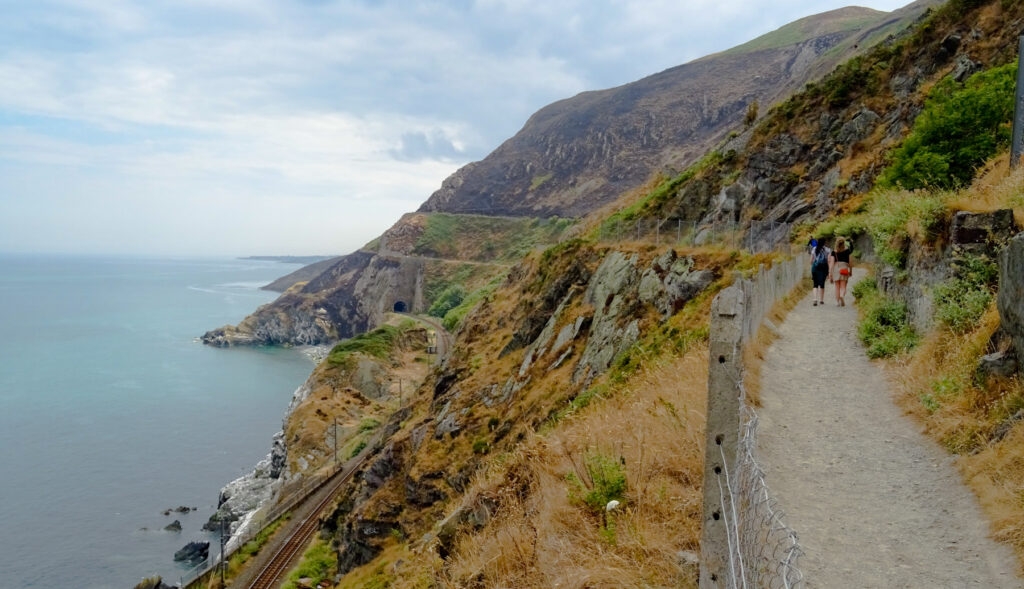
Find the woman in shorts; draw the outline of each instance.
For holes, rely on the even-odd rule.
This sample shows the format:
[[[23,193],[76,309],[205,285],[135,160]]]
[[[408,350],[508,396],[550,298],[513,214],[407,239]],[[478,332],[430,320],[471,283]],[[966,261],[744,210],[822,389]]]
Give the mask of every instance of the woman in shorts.
[[[852,275],[851,250],[845,238],[839,237],[836,241],[835,248],[831,254],[830,263],[830,280],[835,284],[836,290],[836,306],[845,306],[845,295],[847,291],[848,280]]]

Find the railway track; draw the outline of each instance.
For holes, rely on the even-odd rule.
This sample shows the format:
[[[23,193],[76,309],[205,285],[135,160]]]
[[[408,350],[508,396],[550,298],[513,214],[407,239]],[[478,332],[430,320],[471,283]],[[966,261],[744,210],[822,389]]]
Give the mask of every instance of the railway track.
[[[267,562],[247,585],[248,589],[274,589],[281,584],[283,576],[294,566],[297,559],[301,554],[320,525],[320,517],[325,508],[332,502],[340,489],[365,462],[374,448],[381,440],[378,438],[370,443],[356,461],[337,473],[334,479],[326,483],[317,493],[323,493],[319,501],[300,523],[291,529],[290,535],[280,544]],[[437,333],[437,351],[438,361],[447,357],[453,346],[454,339],[441,323],[432,318],[408,315],[433,327]]]
[[[326,490],[321,499],[301,523],[294,528],[286,540],[279,546],[274,554],[249,584],[248,589],[273,589],[279,586],[283,575],[290,570],[320,525],[320,516],[323,511],[334,499],[342,485],[346,483],[371,454],[370,449],[378,443],[376,441],[364,450],[359,460],[338,473],[335,479],[325,485]]]

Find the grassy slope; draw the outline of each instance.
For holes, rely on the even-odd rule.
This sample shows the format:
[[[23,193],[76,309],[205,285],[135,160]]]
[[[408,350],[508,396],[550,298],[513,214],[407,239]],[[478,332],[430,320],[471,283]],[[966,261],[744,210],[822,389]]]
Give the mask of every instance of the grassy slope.
[[[661,513],[656,498],[645,494],[654,486],[683,498],[700,484],[680,485],[680,480],[654,482],[627,466],[633,507],[611,543],[598,522],[571,502],[565,474],[577,471],[586,451],[596,449],[626,458],[627,465],[643,465],[636,436],[603,435],[604,427],[614,432],[626,414],[656,432],[664,424],[654,392],[665,386],[673,401],[685,404],[687,416],[700,405],[703,390],[698,348],[681,357],[672,355],[625,378],[608,399],[574,411],[577,415],[504,457],[505,464],[485,470],[464,502],[505,493],[511,488],[524,488],[500,511],[496,522],[479,532],[465,531],[456,553],[444,563],[429,555],[416,561],[420,574],[401,586],[417,586],[416,579],[460,585],[471,579],[486,579],[485,586],[553,585],[559,578],[612,579],[626,587],[688,582],[662,558],[664,547],[653,541],[650,532],[671,530],[685,547],[697,537],[693,527],[695,514]],[[1021,480],[1024,428],[1017,426],[1000,447],[986,449],[978,457],[966,460],[964,468],[995,521],[1001,538],[1021,545]],[[821,88],[815,88],[774,112],[762,128],[753,148],[766,143],[775,133],[795,130],[790,122],[832,108],[844,108],[858,100],[873,100],[873,106],[882,111],[896,103],[895,97],[876,94],[898,70],[869,73],[868,84],[844,89],[849,80],[872,68],[870,59],[841,69]],[[659,214],[692,177],[728,177],[744,163],[741,155],[737,160],[712,163],[686,178],[668,179],[634,200],[634,206],[622,213],[632,218]],[[954,25],[957,20],[941,13],[928,29],[898,47],[873,56],[873,61],[901,60],[908,66],[912,55]],[[950,200],[968,208],[983,210],[1005,205],[1007,201],[993,192],[1019,200],[1019,179],[958,195]],[[844,160],[846,174],[880,162],[888,146],[866,144],[871,156]],[[994,422],[990,401],[953,430],[976,431],[978,415],[984,415],[990,428]],[[687,456],[696,442],[671,449],[681,461],[672,466],[662,464],[657,467],[689,474]],[[699,440],[699,424],[681,422],[672,433],[676,438]],[[933,363],[919,372],[936,375],[937,365],[949,359],[932,353]],[[1006,57],[994,44],[983,51],[994,63]],[[651,384],[679,369],[670,386]],[[630,413],[629,404],[648,404],[642,416]],[[977,397],[968,396],[956,407],[977,403]],[[960,346],[950,339],[949,350],[979,349]],[[1017,405],[1003,402],[999,416]],[[956,365],[966,370],[977,357]],[[849,209],[858,206],[859,200],[850,196]],[[1000,9],[989,6],[989,18]],[[974,338],[987,341],[983,332]],[[972,414],[959,408],[957,413]]]
[[[743,54],[768,49],[778,48],[796,44],[808,39],[831,33],[854,31],[882,22],[890,13],[859,7],[848,7],[797,20],[751,41],[725,51],[724,54]]]
[[[553,586],[558,581],[610,582],[618,586],[694,586],[696,568],[679,564],[678,550],[695,550],[699,531],[699,503],[705,352],[702,342],[711,295],[726,282],[721,281],[665,324],[652,315],[643,317],[643,336],[637,346],[594,386],[582,392],[569,385],[568,368],[536,373],[514,405],[502,409],[470,404],[464,433],[453,439],[423,439],[406,479],[387,482],[358,515],[370,519],[386,514],[405,499],[407,481],[435,480],[463,472],[476,472],[466,491],[425,509],[406,512],[397,523],[402,529],[378,558],[345,579],[372,579],[382,587],[487,586]],[[594,268],[605,251],[590,242],[556,248],[548,256],[529,256],[492,295],[486,296],[467,318],[447,369],[460,375],[458,389],[472,394],[518,370],[523,352],[499,356],[522,312],[521,303],[535,297],[575,260]],[[884,112],[897,102],[883,91],[893,74],[913,65],[916,53],[934,44],[956,20],[938,23],[901,46],[839,70],[831,79],[775,110],[760,128],[751,149],[759,149],[780,132],[792,132],[809,139],[815,131],[807,123],[825,110],[843,110],[861,100]],[[574,498],[576,486],[567,475],[585,479],[587,457],[597,454],[622,462],[627,484],[623,511],[611,525]],[[655,216],[664,213],[690,182],[711,178],[720,184],[746,165],[744,153],[719,160],[663,191],[659,186],[634,198],[640,205],[630,214]],[[486,508],[494,517],[486,527],[457,526],[445,561],[437,554],[434,522],[464,506]],[[436,416],[429,387],[419,391],[420,400],[393,440],[396,453],[413,445],[413,431]],[[712,249],[694,251],[700,266],[725,269],[756,265],[757,260]],[[864,150],[843,163],[845,175],[881,161],[885,147],[866,141]],[[658,253],[657,248],[625,244],[620,247],[648,259]],[[577,305],[564,314],[566,323],[590,311]],[[856,208],[859,198],[847,193],[845,207]],[[403,560],[400,571],[383,564]],[[889,68],[873,68],[884,60]],[[1008,440],[1020,439],[1019,429]],[[991,460],[1006,462],[1006,454]]]

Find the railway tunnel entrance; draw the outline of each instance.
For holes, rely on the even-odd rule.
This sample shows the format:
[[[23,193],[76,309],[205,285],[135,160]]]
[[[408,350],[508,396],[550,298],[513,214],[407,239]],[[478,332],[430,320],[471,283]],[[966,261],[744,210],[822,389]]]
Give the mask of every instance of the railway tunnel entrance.
[[[408,307],[404,301],[395,302],[393,307],[393,311],[397,313],[404,313],[408,311]]]

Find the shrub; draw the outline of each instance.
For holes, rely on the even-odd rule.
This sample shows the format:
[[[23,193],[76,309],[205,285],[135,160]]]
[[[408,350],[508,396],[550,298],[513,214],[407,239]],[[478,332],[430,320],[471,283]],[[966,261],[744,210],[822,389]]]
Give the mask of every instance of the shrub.
[[[918,343],[918,337],[908,322],[908,310],[906,304],[887,298],[878,291],[876,282],[872,279],[866,279],[854,286],[853,294],[857,299],[862,316],[858,326],[858,335],[867,348],[867,355],[871,358],[879,358],[890,357],[913,347]]]
[[[959,261],[957,272],[957,277],[935,286],[933,292],[936,305],[936,317],[955,333],[966,333],[976,328],[979,324],[982,316],[991,303],[998,276],[998,269],[995,263],[986,257],[978,256],[968,256]]]
[[[926,188],[952,188],[966,184],[973,179],[977,168],[1009,143],[1017,65],[1013,63],[976,74],[961,84],[950,78],[944,79],[931,91],[923,111],[916,120],[912,131],[903,144],[891,153],[889,167],[880,175],[879,186],[911,189]]]
[[[371,431],[375,429],[380,426],[380,421],[374,418],[365,418],[360,421],[358,431],[361,433]]]
[[[317,541],[305,552],[299,565],[289,576],[287,581],[281,589],[295,589],[299,579],[306,577],[312,579],[312,586],[316,586],[327,577],[328,573],[336,562],[335,555],[329,544]]]
[[[350,453],[349,458],[350,459],[354,458],[360,454],[367,446],[367,442],[365,440],[361,440],[358,444],[355,445]]]
[[[380,358],[389,358],[395,342],[402,330],[400,328],[388,325],[384,326],[341,342],[333,347],[327,358],[328,363],[336,366],[346,364],[351,354],[356,353],[362,353]]]
[[[486,454],[490,451],[490,444],[486,440],[477,438],[473,443],[472,447],[473,453],[481,455]]]
[[[571,500],[587,507],[589,511],[595,515],[602,515],[608,503],[613,500],[624,502],[627,487],[627,483],[623,461],[615,459],[600,453],[594,453],[585,458],[585,473],[582,479],[570,473],[566,478],[571,484],[569,491]]]
[[[448,312],[462,303],[466,296],[466,291],[462,286],[457,284],[448,287],[438,296],[428,310],[427,314],[434,317],[443,318]]]
[[[444,327],[449,331],[454,330],[470,311],[482,300],[494,292],[504,279],[504,274],[492,280],[490,283],[472,292],[457,306],[453,308],[446,313],[442,322]]]

